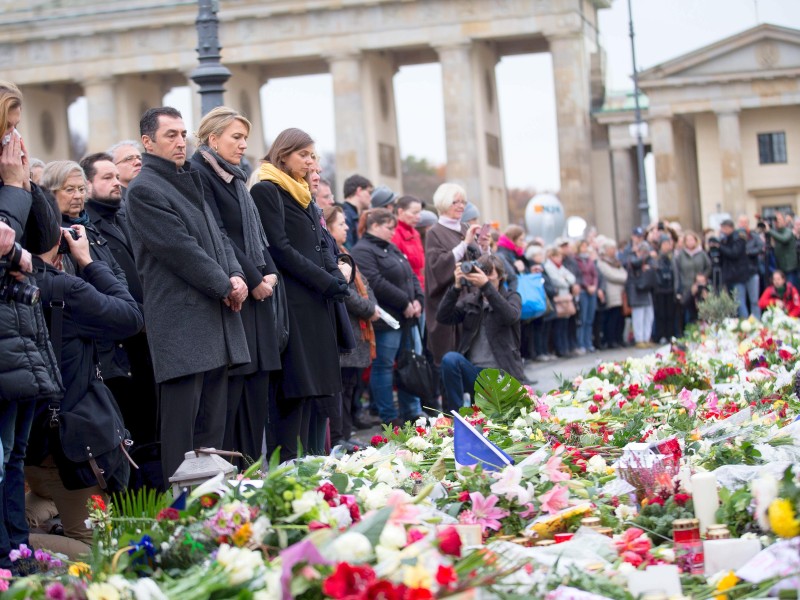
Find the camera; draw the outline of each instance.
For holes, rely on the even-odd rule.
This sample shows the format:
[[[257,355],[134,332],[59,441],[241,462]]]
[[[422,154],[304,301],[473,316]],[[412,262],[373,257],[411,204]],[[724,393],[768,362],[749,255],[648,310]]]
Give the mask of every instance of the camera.
[[[463,261],[461,264],[461,269],[462,273],[467,274],[474,272],[479,268],[477,261],[473,260]]]
[[[77,230],[69,228],[62,228],[62,236],[59,242],[58,250],[58,254],[69,254],[70,252],[69,245],[65,236],[68,234],[72,237],[73,240],[78,240],[80,236]]]
[[[23,253],[23,248],[16,242],[7,255],[0,257],[0,300],[7,303],[13,301],[21,304],[32,305],[36,304],[40,298],[40,291],[38,287],[22,282],[16,280],[10,273],[14,271],[20,271],[20,264]]]
[[[475,272],[476,269],[479,269],[477,262],[481,255],[480,248],[474,244],[468,244],[465,254],[464,259],[461,263],[461,270],[463,274],[467,274]],[[471,284],[463,277],[460,282],[462,286],[468,287]]]

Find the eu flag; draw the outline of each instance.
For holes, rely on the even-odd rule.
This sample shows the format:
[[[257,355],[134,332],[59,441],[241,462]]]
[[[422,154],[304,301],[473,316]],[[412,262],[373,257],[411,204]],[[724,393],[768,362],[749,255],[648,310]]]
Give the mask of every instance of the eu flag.
[[[480,462],[484,470],[496,471],[515,463],[512,458],[487,439],[459,414],[454,409],[454,448],[455,460],[458,466],[464,466],[473,465]]]

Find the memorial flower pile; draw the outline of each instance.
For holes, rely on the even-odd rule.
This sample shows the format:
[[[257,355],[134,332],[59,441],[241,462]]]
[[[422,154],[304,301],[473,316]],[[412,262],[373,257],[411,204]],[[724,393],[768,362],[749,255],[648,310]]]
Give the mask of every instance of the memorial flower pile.
[[[772,309],[761,320],[729,320],[717,326],[695,329],[685,340],[644,357],[604,363],[554,389],[536,391],[492,370],[479,376],[474,405],[460,412],[476,433],[512,459],[504,468],[484,464],[462,465],[456,462],[459,432],[454,415],[441,415],[385,430],[356,453],[302,458],[290,464],[258,463],[231,482],[219,476],[178,498],[160,494],[139,503],[123,498],[89,500],[90,520],[95,538],[92,553],[78,564],[39,549],[18,548],[14,557],[39,561],[40,573],[13,581],[0,570],[0,590],[9,598],[286,598],[442,598],[480,589],[510,597],[633,599],[642,588],[634,573],[666,566],[687,598],[735,598],[776,592],[781,587],[800,583],[800,421],[800,405],[795,384],[800,366],[800,324]],[[705,549],[705,576],[680,554],[674,531],[682,521],[690,543]],[[718,487],[693,488],[695,477],[712,475]]]

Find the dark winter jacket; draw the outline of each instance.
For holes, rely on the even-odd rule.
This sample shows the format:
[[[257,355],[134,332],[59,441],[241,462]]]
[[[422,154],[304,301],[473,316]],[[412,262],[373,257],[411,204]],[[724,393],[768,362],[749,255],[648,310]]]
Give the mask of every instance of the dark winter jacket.
[[[651,257],[644,258],[633,255],[628,262],[628,276],[626,284],[626,292],[629,306],[633,308],[652,305],[652,293],[655,287],[655,262]],[[647,270],[643,267],[647,265]]]
[[[767,235],[772,238],[774,251],[777,267],[785,273],[789,273],[794,271],[798,268],[797,245],[797,241],[790,226],[779,229],[772,229],[767,231]]]
[[[502,288],[497,290],[490,282],[479,289],[468,288],[462,292],[451,285],[438,308],[436,319],[442,323],[451,325],[462,324],[462,332],[457,351],[463,355],[467,354],[479,332],[481,327],[485,327],[487,338],[498,367],[519,380],[524,380],[523,366],[520,351],[520,332],[521,298],[517,292]],[[488,308],[484,308],[484,297],[488,302]]]
[[[56,398],[62,394],[61,380],[48,340],[48,335],[40,303],[34,306],[0,300],[0,402]],[[21,188],[3,185],[0,180],[0,219],[15,230],[16,240],[21,241],[33,200],[31,193]],[[27,283],[36,285],[33,279],[29,277]],[[1,273],[6,266],[0,266]]]
[[[220,229],[228,236],[237,259],[244,273],[250,292],[259,285],[265,275],[279,273],[268,251],[264,250],[264,267],[257,267],[244,250],[245,246],[241,210],[237,194],[235,181],[227,183],[218,176],[200,153],[196,152],[191,159],[191,166],[199,172],[203,186],[204,197]],[[258,301],[250,296],[243,306],[240,314],[244,328],[250,359],[249,363],[230,371],[231,375],[243,375],[261,371],[277,370],[281,368],[280,355],[278,349],[273,306],[273,297],[266,298],[263,302]]]
[[[250,362],[245,334],[240,316],[222,303],[231,291],[230,277],[244,275],[228,239],[220,230],[209,207],[205,202],[199,173],[176,168],[175,163],[151,154],[144,154],[142,171],[128,187],[127,215],[137,268],[143,285],[148,338],[154,363],[155,378],[158,383],[178,377]]]
[[[751,274],[749,262],[746,252],[747,233],[741,229],[736,229],[730,234],[721,238],[719,247],[721,258],[721,274],[723,282],[727,285],[731,285],[746,282]]]
[[[353,257],[372,288],[379,305],[401,323],[403,327],[410,325],[412,320],[404,318],[403,313],[408,304],[417,299],[421,304],[424,299],[420,284],[415,276],[407,259],[394,244],[366,233],[357,243],[352,252]],[[374,322],[375,330],[386,330],[390,327],[381,320]]]
[[[345,246],[348,250],[352,250],[359,238],[358,233],[359,213],[358,208],[349,202],[345,201],[342,205],[345,218],[348,227],[348,231]]]
[[[285,398],[303,398],[333,395],[341,391],[341,377],[333,301],[324,296],[334,279],[344,282],[344,278],[327,249],[316,210],[312,203],[305,209],[287,192],[270,181],[262,181],[252,187],[250,191],[260,215],[269,244],[269,252],[281,275],[287,299],[289,322],[289,340],[282,357],[281,391]]]

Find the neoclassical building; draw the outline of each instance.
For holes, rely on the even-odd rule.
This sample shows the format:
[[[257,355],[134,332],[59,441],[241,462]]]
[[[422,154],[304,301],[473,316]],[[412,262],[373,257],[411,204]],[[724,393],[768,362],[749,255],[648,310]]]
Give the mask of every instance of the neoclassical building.
[[[709,226],[720,213],[770,216],[776,209],[800,211],[800,30],[763,24],[643,71],[640,76],[645,118],[650,128],[645,141],[655,160],[659,217],[679,221],[685,226],[697,229]],[[608,95],[602,108],[594,113],[592,164],[596,204],[610,208],[597,216],[599,230],[624,240],[639,219],[634,131],[630,127],[634,120],[632,95]]]

